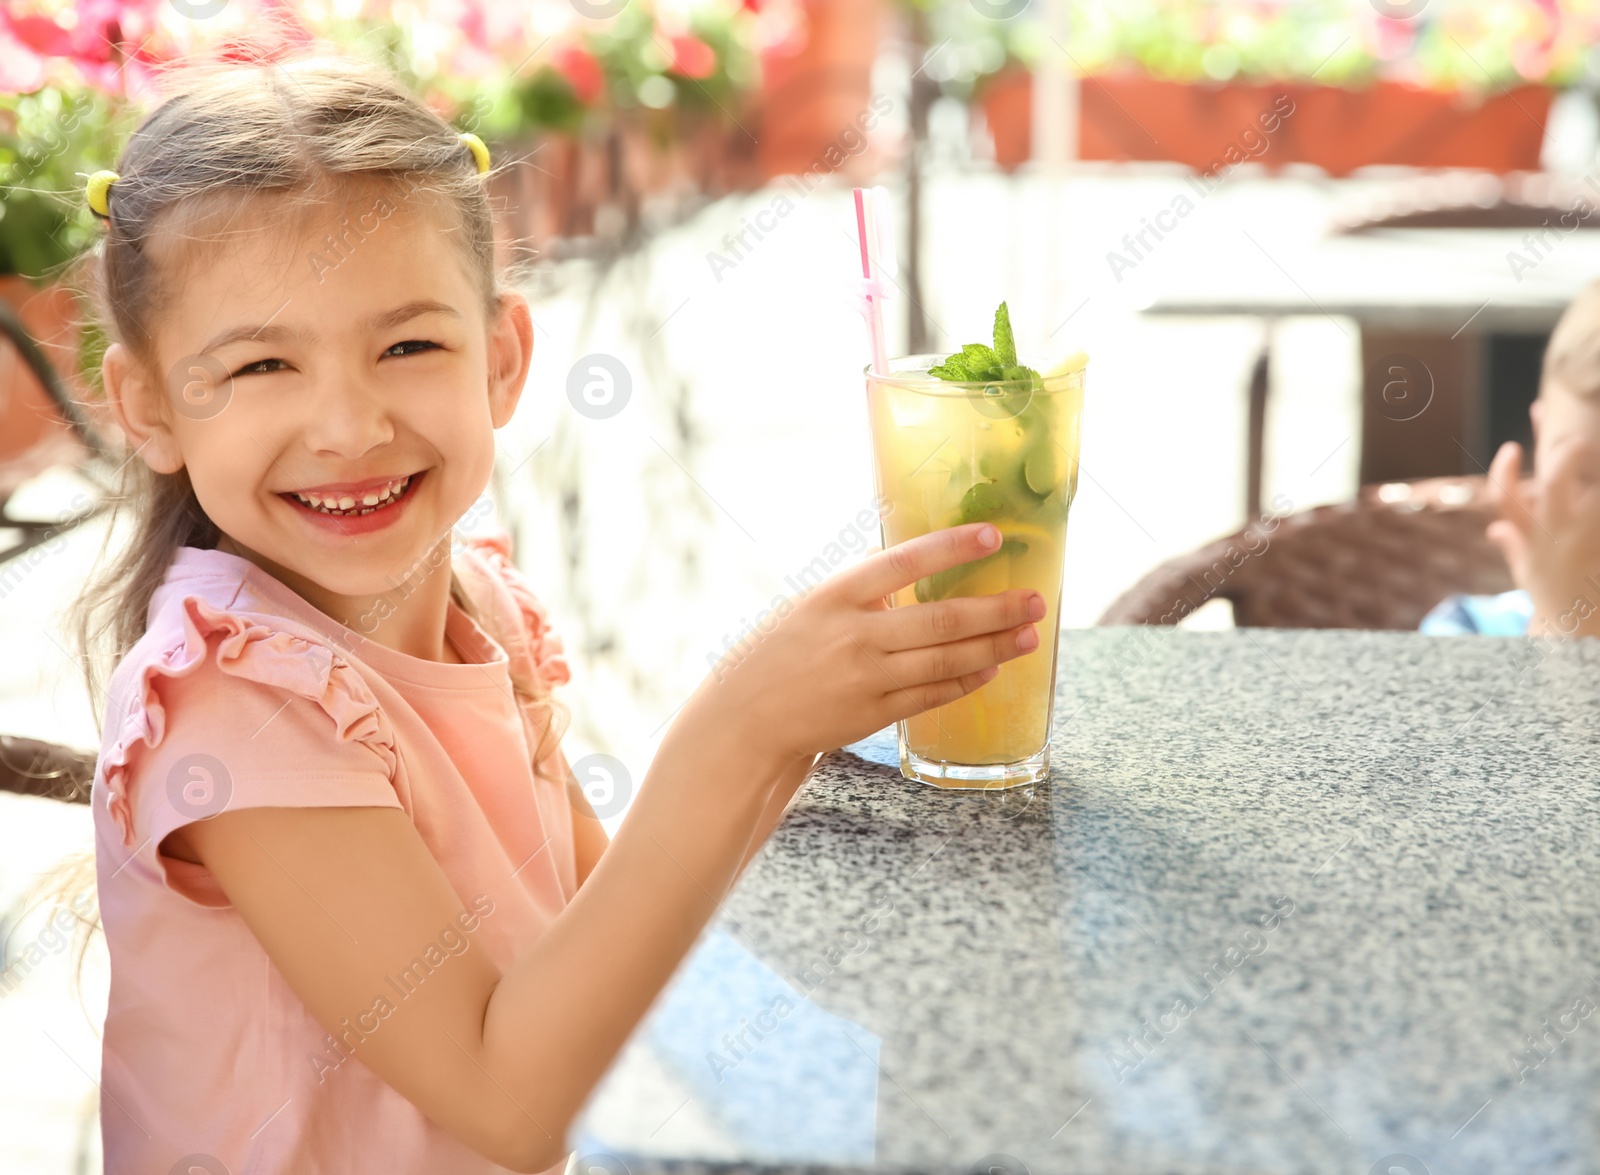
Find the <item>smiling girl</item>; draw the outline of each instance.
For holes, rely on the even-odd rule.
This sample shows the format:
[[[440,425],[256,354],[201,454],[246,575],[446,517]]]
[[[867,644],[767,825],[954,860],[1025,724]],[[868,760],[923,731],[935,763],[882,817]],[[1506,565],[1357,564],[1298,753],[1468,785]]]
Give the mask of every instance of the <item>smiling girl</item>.
[[[113,656],[93,798],[99,895],[112,972],[103,1044],[101,1123],[107,1172],[455,1173],[557,1169],[583,1103],[824,752],[978,688],[1003,661],[1035,647],[1043,599],[1026,590],[890,610],[884,597],[918,578],[993,552],[1000,536],[984,523],[941,531],[863,559],[807,594],[727,672],[708,676],[668,729],[615,840],[609,843],[560,751],[562,646],[502,535],[472,537],[457,528],[490,481],[497,430],[512,418],[529,371],[533,334],[527,305],[496,270],[483,144],[456,132],[384,72],[351,59],[194,67],[141,124],[112,172],[91,177],[87,195],[105,227],[87,271],[111,341],[101,367],[108,405],[127,439],[126,546],[81,601],[81,640]]]

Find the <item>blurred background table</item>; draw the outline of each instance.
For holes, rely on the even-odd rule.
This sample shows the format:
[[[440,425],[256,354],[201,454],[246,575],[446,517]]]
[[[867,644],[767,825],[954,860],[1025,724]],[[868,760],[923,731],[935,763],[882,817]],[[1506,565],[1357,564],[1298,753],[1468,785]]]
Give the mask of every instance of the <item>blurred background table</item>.
[[[1600,948],[1600,864],[1587,849],[1600,835],[1600,799],[1590,735],[1600,717],[1595,642],[1543,649],[1523,641],[1369,633],[1112,628],[1068,634],[1063,647],[1052,780],[1030,791],[944,793],[900,778],[888,732],[828,757],[612,1070],[571,1140],[589,1168],[635,1171],[721,1160],[779,1167],[821,1164],[870,1169],[1144,1172],[1592,1171],[1600,1167],[1600,1022],[1587,1017],[1600,1000],[1592,962]]]

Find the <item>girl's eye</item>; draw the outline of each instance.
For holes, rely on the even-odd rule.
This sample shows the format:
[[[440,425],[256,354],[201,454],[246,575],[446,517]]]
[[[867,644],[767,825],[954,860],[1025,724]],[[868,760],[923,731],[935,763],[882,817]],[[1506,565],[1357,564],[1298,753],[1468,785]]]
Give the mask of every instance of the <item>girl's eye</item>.
[[[244,366],[234,373],[230,378],[235,378],[248,374],[265,374],[270,372],[263,370],[267,364],[281,364],[282,360],[272,359],[266,359]]]
[[[394,345],[384,353],[388,355],[402,348],[418,347],[423,350],[408,350],[395,357],[405,357],[406,355],[422,353],[426,350],[440,349],[438,344],[425,340],[407,340]],[[276,359],[265,359],[243,367],[233,373],[233,378],[248,374],[268,374],[273,370],[268,366],[274,364],[282,365],[284,361]]]
[[[416,346],[426,349],[438,349],[438,344],[425,340],[408,340],[403,342],[395,344],[386,354],[394,351],[399,348],[404,348]],[[416,351],[409,351],[404,354],[416,354],[422,352]]]

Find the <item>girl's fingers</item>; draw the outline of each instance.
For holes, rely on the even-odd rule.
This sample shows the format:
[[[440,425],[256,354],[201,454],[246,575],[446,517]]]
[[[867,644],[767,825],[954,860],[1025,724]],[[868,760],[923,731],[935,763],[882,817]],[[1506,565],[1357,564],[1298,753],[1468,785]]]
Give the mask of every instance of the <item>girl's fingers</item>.
[[[1521,446],[1515,442],[1506,442],[1500,447],[1491,463],[1488,473],[1490,498],[1499,516],[1524,532],[1532,526],[1532,512],[1522,485],[1521,469],[1522,457]]]
[[[1490,523],[1486,529],[1486,537],[1500,549],[1517,587],[1527,590],[1529,586],[1527,569],[1529,565],[1529,545],[1526,533],[1506,519],[1501,519]]]
[[[961,526],[937,530],[895,545],[840,574],[837,578],[843,591],[854,601],[863,605],[875,603],[923,577],[993,554],[999,549],[1002,536],[992,523],[972,523]]]
[[[956,641],[889,654],[881,659],[881,666],[894,685],[902,687],[958,678],[984,670],[1001,662],[1033,651],[1040,646],[1040,636],[1033,624],[1027,623],[1014,628]]]
[[[998,667],[992,667],[957,678],[930,682],[899,688],[885,699],[890,707],[888,721],[896,721],[947,704],[975,691],[998,675]]]
[[[932,602],[887,610],[876,617],[880,647],[889,652],[934,646],[1012,628],[1031,621],[1042,621],[1046,611],[1044,598],[1038,592],[1025,589],[1013,589],[1000,593]]]

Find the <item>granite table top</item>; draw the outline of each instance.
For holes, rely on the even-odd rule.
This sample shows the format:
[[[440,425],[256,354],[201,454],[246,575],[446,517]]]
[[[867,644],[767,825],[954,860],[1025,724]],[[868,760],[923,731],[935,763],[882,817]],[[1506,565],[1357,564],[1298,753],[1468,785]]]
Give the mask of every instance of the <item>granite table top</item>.
[[[827,756],[596,1092],[569,1140],[586,1173],[707,1168],[1051,1172],[1584,1172],[1600,1170],[1600,900],[1600,643],[1383,633],[1109,628],[1062,634],[1050,781],[1004,792],[946,792],[899,776],[891,730]]]

